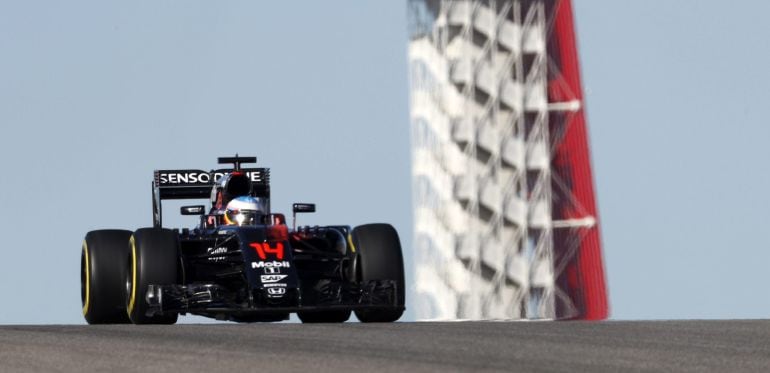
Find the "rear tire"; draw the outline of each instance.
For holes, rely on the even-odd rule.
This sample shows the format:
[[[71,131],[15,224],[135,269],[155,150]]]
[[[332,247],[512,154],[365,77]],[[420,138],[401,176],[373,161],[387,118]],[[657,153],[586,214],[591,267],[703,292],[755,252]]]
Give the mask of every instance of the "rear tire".
[[[350,310],[330,310],[328,311],[304,312],[298,312],[297,315],[300,320],[304,323],[342,323],[346,321],[350,318],[351,312]]]
[[[161,315],[146,316],[149,307],[146,300],[148,285],[168,285],[177,284],[179,260],[178,247],[179,249],[178,235],[173,230],[154,228],[143,228],[134,232],[129,241],[129,247],[128,260],[125,281],[125,302],[128,316],[133,324],[175,324],[178,318],[178,313],[165,313]]]
[[[123,324],[129,322],[126,311],[122,288],[125,275],[124,259],[128,255],[129,249],[128,243],[132,232],[124,230],[95,230],[87,233],[83,242],[81,257],[81,299],[83,307],[83,315],[88,324]]]
[[[361,322],[392,322],[398,320],[404,312],[405,296],[405,285],[402,250],[397,231],[390,224],[369,224],[356,227],[352,232],[352,238],[358,257],[358,268],[359,280],[363,282],[374,280],[394,280],[396,287],[396,308],[379,310],[356,310],[355,314]]]

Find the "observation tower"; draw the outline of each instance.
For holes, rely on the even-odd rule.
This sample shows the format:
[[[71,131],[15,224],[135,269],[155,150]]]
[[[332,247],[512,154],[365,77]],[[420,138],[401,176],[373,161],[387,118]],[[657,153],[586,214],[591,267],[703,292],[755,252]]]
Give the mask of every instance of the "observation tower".
[[[409,45],[413,180],[416,311],[417,319],[604,319],[609,315],[597,212],[572,11],[571,0],[408,0],[411,39]]]

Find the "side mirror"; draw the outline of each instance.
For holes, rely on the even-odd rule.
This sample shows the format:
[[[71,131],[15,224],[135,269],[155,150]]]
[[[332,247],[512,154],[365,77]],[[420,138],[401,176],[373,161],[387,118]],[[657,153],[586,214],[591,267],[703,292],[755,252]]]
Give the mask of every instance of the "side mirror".
[[[296,213],[313,213],[317,210],[315,204],[305,203],[293,203],[293,219],[292,230],[296,230]]]
[[[180,211],[181,215],[203,215],[205,212],[205,207],[202,205],[196,205],[192,206],[181,206]]]
[[[315,204],[305,203],[294,203],[293,206],[293,213],[313,213],[317,210]]]

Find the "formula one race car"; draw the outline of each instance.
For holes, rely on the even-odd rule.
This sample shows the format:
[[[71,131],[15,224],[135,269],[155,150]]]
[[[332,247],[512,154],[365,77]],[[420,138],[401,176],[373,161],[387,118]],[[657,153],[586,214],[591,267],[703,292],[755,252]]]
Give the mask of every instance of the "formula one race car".
[[[345,322],[353,311],[361,322],[393,322],[400,318],[405,308],[405,283],[401,247],[397,231],[389,224],[369,224],[352,228],[344,225],[288,227],[284,214],[270,212],[269,168],[240,168],[243,163],[256,163],[256,157],[236,157],[219,158],[219,164],[233,164],[233,169],[203,170],[156,170],[152,182],[153,204],[153,227],[135,230],[96,230],[86,234],[81,255],[81,294],[84,317],[89,324],[117,323],[154,324],[174,324],[180,314],[192,314],[239,322],[279,321],[288,319],[295,311],[302,322]],[[212,200],[209,211],[202,205],[181,207],[181,215],[198,215],[201,219],[194,229],[168,229],[162,227],[162,201],[169,199],[207,199]],[[315,204],[295,203],[292,214],[315,212]]]

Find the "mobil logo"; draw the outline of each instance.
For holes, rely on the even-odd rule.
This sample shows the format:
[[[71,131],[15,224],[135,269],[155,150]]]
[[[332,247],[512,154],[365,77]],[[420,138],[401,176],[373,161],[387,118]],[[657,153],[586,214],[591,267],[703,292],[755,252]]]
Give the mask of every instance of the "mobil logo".
[[[253,269],[270,268],[290,268],[291,266],[290,262],[286,261],[260,261],[258,262],[252,262],[251,265]]]

